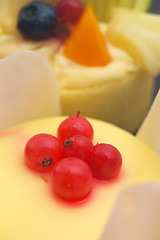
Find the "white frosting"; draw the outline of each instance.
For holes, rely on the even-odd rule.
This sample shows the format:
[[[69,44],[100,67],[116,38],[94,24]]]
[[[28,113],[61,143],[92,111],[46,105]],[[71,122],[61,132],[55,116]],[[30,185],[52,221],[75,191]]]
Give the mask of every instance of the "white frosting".
[[[63,48],[55,57],[52,65],[59,82],[59,86],[62,90],[63,88],[67,89],[82,88],[91,87],[95,85],[101,85],[107,82],[124,78],[126,74],[135,72],[138,69],[134,65],[131,58],[122,50],[112,45],[111,43],[107,42],[106,44],[111,56],[112,60],[110,63],[105,66],[99,67],[90,67],[81,65],[70,60],[66,58],[63,54]]]

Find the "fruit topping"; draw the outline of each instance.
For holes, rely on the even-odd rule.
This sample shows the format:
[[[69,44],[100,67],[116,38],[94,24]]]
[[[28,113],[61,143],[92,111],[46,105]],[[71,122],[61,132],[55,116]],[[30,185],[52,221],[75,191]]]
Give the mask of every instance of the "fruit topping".
[[[58,19],[59,21],[64,23],[73,25],[79,20],[83,13],[84,9],[84,7],[82,3],[78,0],[60,0],[57,4],[56,8],[58,15]]]
[[[76,201],[80,201],[86,198],[89,194],[92,188],[92,185],[93,179],[91,170],[87,164],[87,163],[78,158],[70,157],[64,159],[60,161],[53,167],[51,184],[54,192],[63,199],[74,202]]]
[[[90,158],[88,159],[88,163],[92,170],[93,174],[94,177],[100,180],[104,181],[109,180],[114,177],[118,174],[121,168],[122,164],[122,157],[119,151],[113,146],[109,144],[105,144],[101,143],[94,146],[91,152]]]
[[[65,57],[73,61],[86,66],[104,66],[108,64],[111,60],[110,54],[109,53],[106,47],[105,39],[104,38],[99,27],[98,22],[93,12],[92,8],[89,4],[85,9],[84,13],[74,28],[66,42],[64,48],[64,52],[63,52]]]
[[[49,134],[38,134],[29,139],[25,147],[25,160],[26,164],[30,169],[40,173],[47,172],[51,170],[53,166],[62,156],[62,146],[60,142],[59,142],[57,138]]]
[[[39,40],[44,39],[50,37],[53,33],[53,29],[55,28],[57,21],[57,13],[54,7],[48,3],[41,1],[35,1],[28,4],[22,8],[19,14],[18,19],[18,23],[17,25],[18,29],[23,36],[30,39],[35,40]]]
[[[93,129],[91,125],[87,119],[79,116],[80,112],[78,112],[77,115],[76,115],[69,117],[62,122],[58,128],[57,135],[59,140],[60,140],[63,144],[65,140],[76,135],[82,135],[90,139],[91,141],[93,138]]]
[[[63,145],[63,156],[66,157],[76,157],[81,159],[82,160],[87,161],[89,157],[91,151],[93,147],[91,140],[86,137],[81,135],[76,135],[78,136],[74,136],[66,140]]]
[[[122,164],[122,158],[120,152],[113,145],[101,143],[94,146],[91,140],[93,137],[93,128],[89,121],[85,118],[79,116],[79,110],[77,114],[64,120],[59,126],[58,131],[58,135],[61,142],[65,142],[62,145],[57,138],[49,134],[38,134],[30,138],[25,147],[25,160],[28,167],[36,172],[41,173],[41,177],[44,179],[48,178],[48,172],[50,173],[47,182],[49,182],[53,192],[63,199],[72,202],[76,202],[84,200],[90,193],[92,189],[93,177],[101,181],[108,181],[117,176],[120,171]],[[78,133],[78,136],[73,134]]]

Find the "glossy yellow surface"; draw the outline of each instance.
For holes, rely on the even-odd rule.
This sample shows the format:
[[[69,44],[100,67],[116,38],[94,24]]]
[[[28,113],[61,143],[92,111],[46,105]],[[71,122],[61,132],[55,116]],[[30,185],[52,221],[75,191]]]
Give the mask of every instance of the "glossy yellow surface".
[[[75,240],[95,240],[99,239],[108,220],[115,202],[119,193],[127,186],[134,184],[138,184],[142,182],[156,182],[160,183],[160,159],[154,152],[143,143],[130,134],[120,129],[106,123],[97,120],[89,119],[93,126],[95,135],[94,138],[94,143],[100,142],[104,142],[112,144],[119,149],[122,155],[123,161],[122,171],[117,179],[109,183],[102,183],[96,182],[91,195],[87,201],[83,203],[74,205],[66,204],[58,200],[50,194],[50,189],[47,183],[26,168],[23,161],[23,152],[26,141],[34,134],[45,132],[56,135],[57,128],[63,118],[55,118],[45,119],[28,123],[11,129],[6,132],[0,134],[0,187],[1,191],[0,204],[0,239],[7,240],[45,240],[61,240],[66,239]]]

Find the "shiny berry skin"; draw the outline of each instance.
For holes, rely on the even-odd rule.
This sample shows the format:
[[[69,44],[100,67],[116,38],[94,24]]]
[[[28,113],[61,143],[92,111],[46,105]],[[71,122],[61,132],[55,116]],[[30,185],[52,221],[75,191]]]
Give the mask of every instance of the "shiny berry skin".
[[[68,139],[73,136],[78,135],[82,135],[90,139],[91,141],[93,138],[93,129],[91,125],[87,119],[79,116],[80,113],[78,111],[77,115],[76,115],[69,117],[62,122],[59,126],[58,128],[57,135],[59,140],[64,143],[65,140]]]
[[[21,9],[19,14],[18,19],[17,27],[20,33],[26,38],[28,38],[34,40],[40,40],[45,39],[51,36],[56,25],[57,21],[57,13],[54,7],[48,3],[47,2],[39,1],[34,1],[26,5]]]
[[[77,158],[71,157],[67,158],[65,158],[56,163],[53,168],[51,179],[51,185],[54,192],[60,197],[64,200],[66,200],[72,202],[77,202],[85,199],[89,194],[91,192],[93,179],[91,170],[88,165],[88,164],[81,160]]]
[[[43,173],[50,171],[55,163],[62,157],[62,145],[58,140],[57,138],[49,134],[44,134],[37,134],[30,138],[25,147],[25,152],[24,150],[25,158],[25,162],[27,166],[27,167],[36,172]]]
[[[56,8],[58,15],[58,19],[60,22],[67,23],[73,25],[79,20],[83,13],[84,9],[84,7],[82,3],[78,0],[60,0],[57,5]]]
[[[102,143],[94,146],[91,153],[88,163],[92,170],[93,174],[93,176],[97,179],[104,181],[110,180],[111,179],[115,177],[119,172],[121,168],[122,164],[122,157],[119,151],[113,146],[109,144],[106,144]]]
[[[76,135],[78,136],[74,136],[66,140],[63,145],[63,156],[66,157],[76,157],[81,159],[82,160],[87,161],[90,155],[90,153],[93,147],[91,140],[86,137],[81,135]]]

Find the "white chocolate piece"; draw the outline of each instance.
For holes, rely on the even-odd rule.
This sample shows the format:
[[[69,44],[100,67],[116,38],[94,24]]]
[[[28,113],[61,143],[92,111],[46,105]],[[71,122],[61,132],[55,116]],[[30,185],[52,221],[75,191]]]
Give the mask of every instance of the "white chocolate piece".
[[[160,233],[159,225],[160,219],[160,210],[159,206],[160,200],[160,184],[154,183],[145,183],[137,185],[131,186],[126,188],[122,191],[117,199],[115,206],[105,230],[100,240],[104,240],[108,239],[113,240],[122,240],[126,239],[133,240],[148,240],[159,239]]]
[[[160,156],[160,89],[154,101],[148,114],[139,130],[137,134],[137,137],[144,141],[146,143]]]
[[[38,53],[26,50],[17,53],[9,56],[1,60],[0,61],[0,130],[4,129],[23,122],[34,119],[39,118],[51,116],[60,115],[61,111],[59,98],[58,93],[58,87],[57,80],[51,67],[47,60],[43,56]]]

